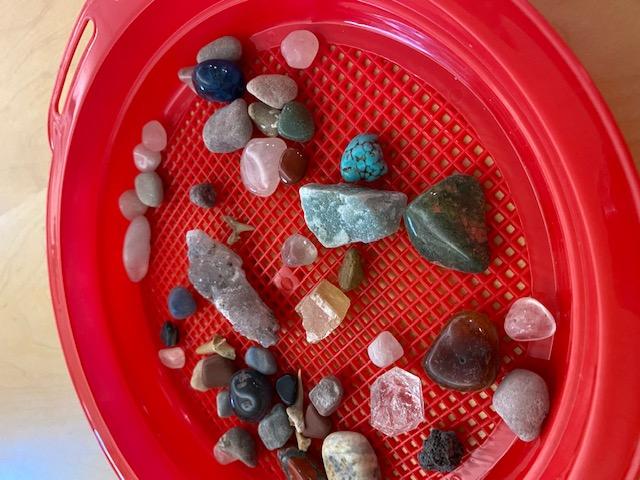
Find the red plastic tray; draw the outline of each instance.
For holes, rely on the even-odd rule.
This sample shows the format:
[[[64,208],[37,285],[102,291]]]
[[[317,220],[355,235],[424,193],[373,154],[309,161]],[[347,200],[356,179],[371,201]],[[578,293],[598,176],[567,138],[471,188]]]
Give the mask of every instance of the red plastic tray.
[[[257,473],[238,465],[218,466],[210,452],[219,435],[236,421],[216,419],[214,393],[200,394],[187,387],[197,344],[220,330],[243,352],[249,343],[236,336],[211,306],[201,301],[199,314],[181,325],[188,360],[184,371],[166,371],[157,360],[159,326],[166,317],[165,297],[172,285],[187,284],[184,232],[196,226],[221,239],[228,234],[220,213],[229,214],[258,228],[234,249],[244,258],[250,280],[277,314],[284,332],[275,351],[284,370],[303,368],[308,387],[328,372],[337,374],[347,386],[347,398],[335,416],[335,428],[365,432],[378,454],[385,478],[438,478],[443,475],[423,471],[414,459],[430,427],[455,428],[469,453],[451,479],[637,478],[639,472],[640,378],[626,367],[635,361],[640,331],[638,296],[640,189],[633,164],[612,118],[585,72],[547,25],[525,2],[502,2],[489,8],[474,1],[243,2],[191,0],[179,4],[166,0],[117,2],[97,0],[85,4],[70,40],[52,98],[48,129],[53,153],[48,209],[48,248],[52,293],[61,340],[76,389],[94,430],[114,468],[124,478],[254,478]],[[412,249],[404,232],[362,249],[370,271],[366,286],[351,295],[353,306],[341,329],[320,345],[308,346],[293,306],[321,278],[335,279],[343,249],[320,251],[320,260],[310,268],[297,270],[301,288],[288,296],[273,285],[282,239],[297,230],[306,233],[295,187],[282,187],[267,200],[250,195],[239,183],[238,154],[211,155],[199,139],[204,121],[217,106],[198,99],[177,79],[176,70],[191,63],[199,47],[222,33],[245,39],[245,73],[286,72],[298,80],[302,97],[313,109],[319,133],[304,149],[312,161],[308,181],[339,182],[338,159],[350,136],[369,129],[380,133],[391,172],[378,186],[404,191],[411,199],[455,170],[477,176],[486,190],[493,263],[486,275],[465,275],[428,264]],[[468,394],[443,390],[428,379],[419,365],[424,353],[450,315],[466,307],[486,311],[499,327],[512,300],[530,293],[541,299],[556,315],[559,329],[552,343],[517,344],[503,335],[501,375],[518,365],[544,374],[552,393],[552,408],[539,441],[519,443],[490,408],[492,389]],[[158,118],[167,126],[171,138],[160,173],[168,186],[165,205],[147,214],[154,229],[150,275],[139,286],[129,283],[120,262],[122,241],[127,224],[116,209],[119,193],[131,187],[135,173],[131,157],[143,123]],[[384,328],[399,337],[407,353],[399,365],[421,376],[428,420],[417,431],[390,440],[368,426],[369,383],[382,372],[367,361],[366,345]],[[299,72],[288,68],[276,48],[284,35],[294,28],[311,28],[321,39],[321,50],[312,68]],[[62,111],[56,109],[64,79],[79,38],[89,18],[95,23],[95,34],[85,52]],[[209,215],[187,203],[188,187],[209,178],[221,193],[219,208]],[[274,455],[262,451],[258,474],[281,479]]]

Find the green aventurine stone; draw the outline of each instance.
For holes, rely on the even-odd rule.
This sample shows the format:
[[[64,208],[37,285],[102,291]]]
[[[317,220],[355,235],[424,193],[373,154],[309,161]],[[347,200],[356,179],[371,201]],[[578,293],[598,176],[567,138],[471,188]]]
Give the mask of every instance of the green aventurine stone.
[[[305,142],[311,140],[315,131],[315,127],[312,115],[305,105],[295,100],[284,105],[279,117],[278,124],[278,132],[281,137],[298,142]]]
[[[485,198],[481,186],[474,177],[460,174],[454,174],[440,182],[412,201],[405,212],[404,219],[411,242],[421,255],[428,260],[441,266],[469,273],[480,273],[488,268],[490,260],[485,219]]]

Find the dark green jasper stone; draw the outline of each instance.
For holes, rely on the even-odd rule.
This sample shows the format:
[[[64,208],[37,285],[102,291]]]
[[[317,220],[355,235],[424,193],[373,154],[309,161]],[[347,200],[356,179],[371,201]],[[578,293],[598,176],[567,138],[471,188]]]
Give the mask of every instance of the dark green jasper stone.
[[[322,465],[315,461],[306,453],[292,447],[278,450],[278,458],[283,472],[288,480],[328,480]]]
[[[469,273],[480,273],[487,269],[490,263],[485,216],[485,198],[481,186],[475,178],[467,175],[455,174],[440,182],[411,202],[405,212],[404,219],[411,242],[418,252],[428,260],[441,266]]]
[[[496,328],[486,315],[477,312],[465,311],[455,315],[443,329],[429,350],[423,362],[423,366],[428,376],[440,386],[460,391],[471,391],[480,390],[490,386],[495,380],[499,366],[498,334]]]
[[[300,142],[305,142],[311,140],[315,131],[315,127],[312,115],[305,105],[297,101],[292,101],[284,105],[279,117],[278,124],[278,134],[282,137],[289,140]]]

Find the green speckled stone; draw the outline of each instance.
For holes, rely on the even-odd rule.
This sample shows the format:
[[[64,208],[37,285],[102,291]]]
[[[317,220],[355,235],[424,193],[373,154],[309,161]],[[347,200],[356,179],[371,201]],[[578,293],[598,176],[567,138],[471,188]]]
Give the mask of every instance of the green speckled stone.
[[[475,178],[460,174],[454,174],[440,182],[411,202],[404,215],[404,220],[411,242],[418,252],[428,260],[441,266],[469,273],[480,273],[487,269],[490,263],[485,216],[485,198],[481,186]]]
[[[283,138],[299,142],[305,142],[311,140],[315,131],[315,127],[312,115],[305,105],[295,100],[284,105],[278,121],[278,134]]]

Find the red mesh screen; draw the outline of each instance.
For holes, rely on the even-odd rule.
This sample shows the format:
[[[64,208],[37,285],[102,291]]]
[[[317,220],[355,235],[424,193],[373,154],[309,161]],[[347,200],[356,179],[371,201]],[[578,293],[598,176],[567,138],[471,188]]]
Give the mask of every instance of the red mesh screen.
[[[341,327],[320,344],[308,345],[294,305],[323,277],[337,285],[337,273],[345,248],[319,250],[319,258],[312,266],[295,269],[301,285],[290,297],[280,292],[271,281],[281,265],[280,247],[285,238],[296,231],[313,238],[304,223],[296,186],[281,185],[273,196],[264,199],[247,193],[239,178],[240,153],[210,154],[201,140],[202,126],[217,106],[196,98],[173,134],[160,173],[166,181],[166,203],[149,214],[153,230],[152,263],[146,291],[155,335],[167,315],[165,296],[174,285],[188,285],[185,234],[189,229],[200,228],[223,242],[231,232],[221,218],[224,213],[257,228],[233,247],[243,259],[249,280],[276,314],[281,324],[281,340],[274,349],[282,371],[303,370],[306,392],[324,375],[336,374],[346,387],[345,400],[333,418],[335,430],[356,430],[366,435],[377,452],[384,478],[438,478],[440,474],[422,471],[415,457],[431,427],[456,429],[468,453],[484,443],[500,419],[491,408],[491,390],[465,394],[439,388],[425,374],[420,363],[432,341],[452,314],[465,308],[487,312],[500,329],[507,308],[515,298],[529,293],[530,275],[527,250],[515,206],[497,164],[459,113],[424,80],[414,77],[396,65],[371,53],[335,45],[322,45],[314,66],[302,72],[288,68],[277,50],[264,52],[244,70],[247,78],[263,73],[286,72],[299,82],[300,98],[313,112],[317,129],[314,139],[301,148],[311,161],[305,182],[340,183],[339,160],[345,145],[356,133],[377,131],[391,172],[374,187],[402,191],[412,199],[438,181],[457,171],[476,176],[484,187],[488,203],[489,236],[493,262],[487,274],[469,275],[443,269],[423,260],[412,247],[404,229],[392,237],[359,248],[366,262],[367,278],[363,286],[349,294],[353,304]],[[369,426],[369,386],[382,371],[370,362],[365,349],[376,335],[387,328],[404,344],[405,356],[396,364],[422,379],[427,421],[418,429],[395,438],[387,438]],[[199,357],[193,353],[196,347],[217,332],[226,336],[236,348],[241,359],[250,343],[237,336],[211,305],[200,299],[198,313],[180,324],[183,345],[187,353],[184,388]],[[189,203],[188,190],[194,183],[211,180],[219,195],[218,206],[208,212]],[[240,421],[216,417],[215,392],[192,392],[209,415],[215,438]],[[525,350],[502,334],[503,367],[500,378]],[[259,466],[273,478],[282,478],[275,454],[262,449]]]

